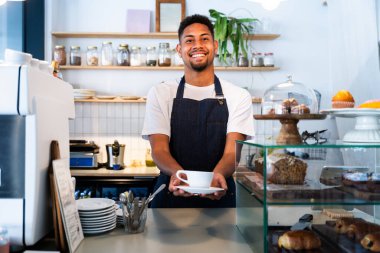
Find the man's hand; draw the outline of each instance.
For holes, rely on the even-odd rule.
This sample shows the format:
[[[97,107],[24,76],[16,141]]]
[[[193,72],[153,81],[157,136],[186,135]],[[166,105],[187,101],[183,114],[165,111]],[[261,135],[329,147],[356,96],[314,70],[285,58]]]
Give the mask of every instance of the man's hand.
[[[174,196],[186,197],[193,196],[193,194],[188,193],[181,189],[178,189],[177,186],[178,186],[182,183],[183,185],[183,182],[178,179],[175,174],[173,174],[170,179],[169,187],[169,191],[172,192]]]
[[[211,185],[213,187],[223,188],[225,190],[221,191],[218,191],[214,193],[210,194],[201,194],[200,196],[214,200],[218,200],[222,198],[225,195],[228,188],[227,187],[227,183],[225,177],[220,173],[218,173],[214,172],[214,176]]]

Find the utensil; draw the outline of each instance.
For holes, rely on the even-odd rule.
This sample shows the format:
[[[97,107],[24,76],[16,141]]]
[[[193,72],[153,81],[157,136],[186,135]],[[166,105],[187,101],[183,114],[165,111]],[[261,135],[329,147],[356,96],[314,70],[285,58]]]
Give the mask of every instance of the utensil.
[[[146,202],[145,205],[148,205],[158,193],[162,191],[166,186],[166,184],[162,184],[153,194],[149,195],[148,199],[144,202]]]

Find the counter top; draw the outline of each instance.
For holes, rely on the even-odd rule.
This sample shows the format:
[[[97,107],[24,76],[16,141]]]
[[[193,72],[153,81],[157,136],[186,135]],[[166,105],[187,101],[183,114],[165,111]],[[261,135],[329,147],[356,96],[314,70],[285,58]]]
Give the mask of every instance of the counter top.
[[[70,170],[71,174],[71,176],[78,177],[155,177],[159,176],[160,170],[156,167],[127,167],[121,170],[109,170],[105,168],[93,169],[72,169]]]
[[[95,236],[89,236],[84,239],[75,253],[102,253],[106,252],[121,253],[129,252],[166,253],[185,253],[208,252],[229,253],[233,252],[246,253],[251,253],[252,251],[236,227],[236,209],[232,208],[209,209],[183,208],[163,209],[148,209],[148,216],[145,231],[139,234],[128,234],[124,232],[124,229],[118,228],[109,233]]]

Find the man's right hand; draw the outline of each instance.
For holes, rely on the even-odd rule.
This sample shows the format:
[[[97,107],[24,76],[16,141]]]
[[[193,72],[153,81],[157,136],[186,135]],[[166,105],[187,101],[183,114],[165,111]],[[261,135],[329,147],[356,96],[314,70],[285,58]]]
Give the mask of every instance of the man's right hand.
[[[173,174],[170,179],[169,187],[169,191],[173,193],[174,196],[185,197],[189,197],[194,195],[189,193],[188,193],[181,189],[179,189],[176,187],[182,184],[180,183],[184,183],[178,179],[175,174]]]

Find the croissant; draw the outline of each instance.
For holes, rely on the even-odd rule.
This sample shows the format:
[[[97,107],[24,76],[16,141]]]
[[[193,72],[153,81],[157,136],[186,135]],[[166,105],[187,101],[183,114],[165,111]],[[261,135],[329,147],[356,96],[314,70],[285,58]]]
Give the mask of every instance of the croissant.
[[[284,248],[290,250],[306,250],[317,249],[321,247],[321,242],[319,238],[314,232],[303,230],[299,230],[297,231],[290,231],[286,232],[281,236],[280,236],[278,241],[278,245],[280,248]]]
[[[373,252],[380,252],[380,232],[376,232],[374,233],[368,234],[362,239],[360,243],[364,248],[369,250]]]
[[[347,236],[352,239],[355,239],[360,242],[364,237],[367,234],[376,232],[380,232],[380,226],[376,224],[367,222],[358,222],[360,223],[356,223],[349,225],[347,232]]]

